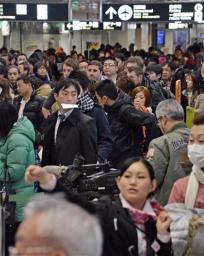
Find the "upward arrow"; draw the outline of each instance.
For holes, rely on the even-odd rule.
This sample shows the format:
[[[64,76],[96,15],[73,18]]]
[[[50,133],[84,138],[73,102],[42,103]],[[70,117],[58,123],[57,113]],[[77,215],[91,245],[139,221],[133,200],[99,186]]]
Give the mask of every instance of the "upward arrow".
[[[107,15],[109,15],[110,20],[114,19],[113,18],[114,13],[116,16],[117,12],[112,6],[104,13]]]

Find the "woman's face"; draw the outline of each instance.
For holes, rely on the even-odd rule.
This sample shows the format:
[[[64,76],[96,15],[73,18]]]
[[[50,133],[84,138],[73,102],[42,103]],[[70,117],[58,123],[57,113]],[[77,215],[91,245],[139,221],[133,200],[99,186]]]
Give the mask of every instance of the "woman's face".
[[[187,89],[193,89],[193,81],[191,75],[186,75],[186,77]]]
[[[46,66],[41,65],[43,66],[39,67],[37,71],[38,75],[43,76],[41,77],[45,77],[47,75],[47,71],[45,67]]]
[[[124,198],[128,201],[130,205],[138,209],[143,209],[145,202],[148,197],[148,195],[156,189],[156,181],[151,179],[148,171],[144,164],[140,162],[136,162],[131,165],[123,174],[123,175],[118,177],[117,180],[117,185],[120,191]]]
[[[146,99],[144,93],[145,92],[140,91],[142,92],[138,92],[135,96],[134,101],[134,106],[137,107],[138,105],[145,106]]]
[[[10,68],[8,72],[8,78],[11,83],[15,83],[17,81],[19,74],[18,69],[14,67],[12,68]]]

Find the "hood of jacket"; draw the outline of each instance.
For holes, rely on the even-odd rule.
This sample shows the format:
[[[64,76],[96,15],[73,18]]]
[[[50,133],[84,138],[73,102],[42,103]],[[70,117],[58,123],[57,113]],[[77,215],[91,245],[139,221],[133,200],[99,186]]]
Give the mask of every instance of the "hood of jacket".
[[[28,118],[24,116],[25,117],[20,118],[13,126],[8,135],[8,137],[12,135],[13,134],[21,134],[27,137],[34,142],[35,140],[35,133],[34,128],[32,124],[28,119]]]

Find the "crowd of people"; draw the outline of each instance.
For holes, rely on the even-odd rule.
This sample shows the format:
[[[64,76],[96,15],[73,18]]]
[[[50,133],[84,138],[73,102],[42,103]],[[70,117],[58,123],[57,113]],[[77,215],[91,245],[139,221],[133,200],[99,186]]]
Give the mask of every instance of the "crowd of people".
[[[42,51],[38,49],[30,56],[15,50],[9,50],[4,47],[0,49],[0,173],[1,189],[5,188],[9,195],[6,210],[10,213],[6,221],[6,249],[10,248],[10,255],[44,254],[66,256],[118,255],[125,256],[177,255],[174,249],[177,245],[173,236],[176,220],[167,205],[175,206],[175,209],[185,209],[187,214],[194,209],[199,209],[194,235],[191,242],[186,245],[185,256],[190,249],[193,255],[200,255],[198,246],[192,246],[200,236],[195,234],[202,231],[204,200],[203,192],[204,175],[204,47],[200,44],[190,45],[185,53],[178,45],[173,54],[166,55],[150,46],[147,53],[143,50],[125,49],[118,43],[113,46],[109,45],[101,45],[99,50],[85,51],[84,55],[73,49],[69,56],[61,48]],[[80,194],[75,194],[62,184],[56,176],[46,171],[43,167],[72,165],[76,155],[82,156],[84,165],[109,162],[111,167],[118,169],[119,175],[116,180],[119,195],[114,199],[108,195],[92,202]],[[185,126],[189,108],[194,109],[195,115],[192,128]],[[34,195],[37,191],[49,192],[48,196],[39,195],[36,200]],[[56,192],[65,192],[65,197],[52,195]]]

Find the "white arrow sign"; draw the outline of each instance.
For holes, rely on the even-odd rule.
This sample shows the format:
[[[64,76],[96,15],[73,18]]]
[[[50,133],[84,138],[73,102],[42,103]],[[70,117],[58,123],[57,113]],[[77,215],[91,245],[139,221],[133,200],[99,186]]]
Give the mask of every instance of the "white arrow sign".
[[[70,30],[73,26],[71,23],[69,23],[66,25],[67,29],[69,29]]]
[[[117,12],[112,6],[104,13],[107,15],[109,15],[110,20],[114,19],[113,18],[113,15],[116,15],[117,13]]]

